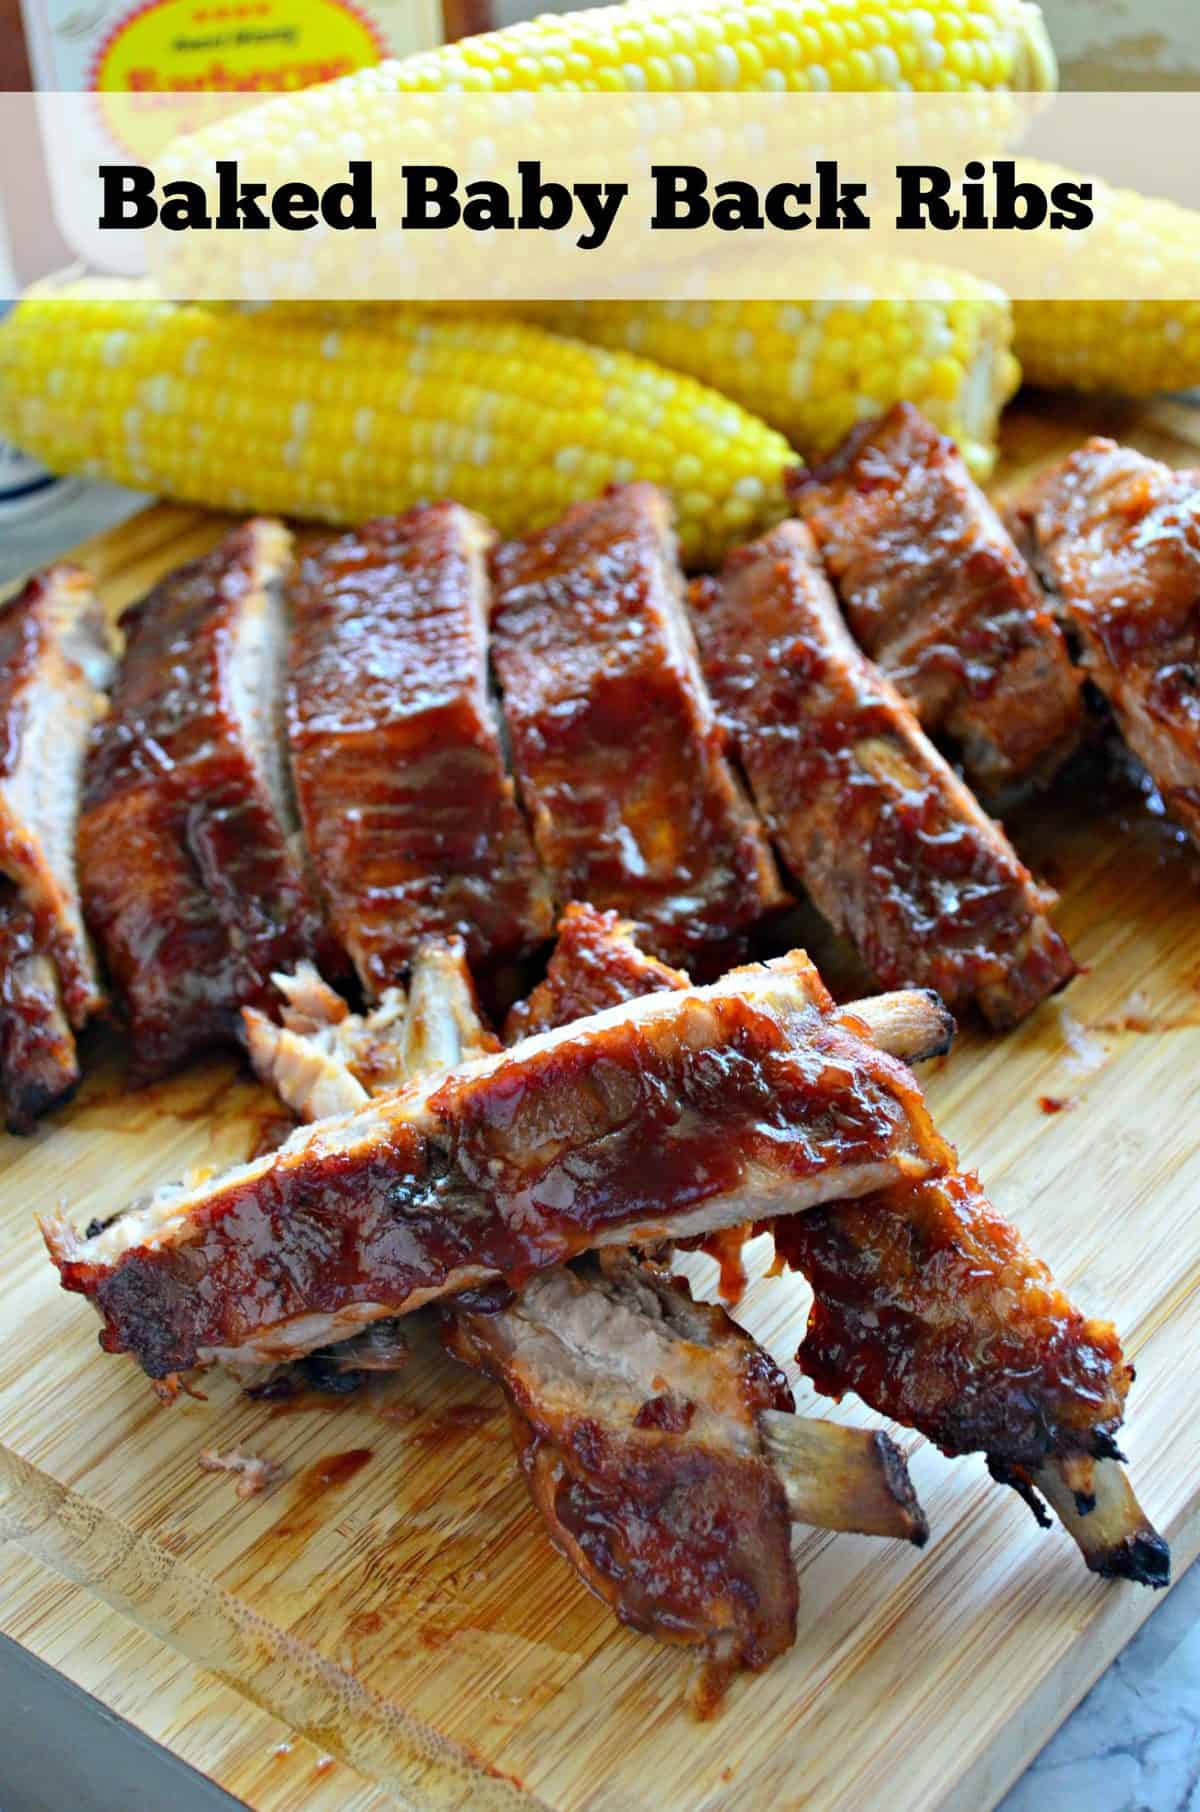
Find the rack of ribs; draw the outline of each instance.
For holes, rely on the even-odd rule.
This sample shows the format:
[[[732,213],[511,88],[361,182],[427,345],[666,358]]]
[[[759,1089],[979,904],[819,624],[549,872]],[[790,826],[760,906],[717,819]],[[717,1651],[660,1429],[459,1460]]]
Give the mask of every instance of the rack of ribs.
[[[149,1082],[206,1048],[235,1039],[241,1005],[270,997],[270,973],[309,957],[336,964],[300,859],[287,778],[282,726],[282,688],[286,638],[281,586],[291,558],[290,536],[279,523],[256,519],[237,529],[212,553],[172,573],[120,620],[127,640],[110,710],[89,756],[79,834],[80,877],[86,911],[124,1002],[131,1036],[133,1082]]]
[[[991,799],[1022,782],[1048,780],[1077,742],[1081,723],[1080,682],[1061,632],[996,510],[971,478],[956,447],[910,404],[899,404],[880,419],[857,426],[828,462],[791,478],[793,506],[809,524],[856,641],[889,677],[930,735],[943,732],[958,746],[968,778]]]
[[[488,690],[489,553],[495,536],[481,518],[452,502],[369,523],[302,560],[289,592],[294,623],[287,705],[292,766],[307,843],[337,933],[371,999],[401,979],[418,945],[430,936],[462,936],[474,963],[513,957],[547,940],[552,929],[551,903],[504,763],[496,712]]]
[[[932,988],[955,1010],[973,999],[995,1027],[1011,1027],[1075,973],[1070,954],[1046,916],[1055,896],[1035,882],[1005,837],[925,736],[897,690],[858,649],[844,625],[806,525],[792,520],[728,558],[719,578],[694,581],[691,602],[706,680],[777,847],[822,914],[850,940],[883,987],[913,983]]]
[[[101,715],[112,666],[111,639],[88,576],[76,567],[60,566],[32,579],[0,609],[0,1090],[10,1131],[31,1131],[35,1118],[69,1096],[80,1078],[73,1035],[104,1005],[103,993],[81,911],[75,861],[75,840],[88,738]]]
[[[65,1286],[90,1297],[103,1318],[105,1350],[131,1352],[157,1380],[234,1355],[267,1363],[287,1359],[338,1336],[500,1276],[512,1283],[599,1246],[655,1244],[873,1191],[928,1166],[910,1154],[928,1142],[927,1115],[914,1077],[880,1045],[945,1045],[945,1012],[926,996],[882,997],[839,1017],[808,958],[797,952],[702,988],[644,998],[455,1067],[340,1117],[300,1129],[277,1150],[212,1180],[168,1188],[84,1239],[59,1220],[45,1224],[47,1243]]]
[[[573,507],[553,528],[499,548],[494,561],[493,657],[501,687],[517,780],[533,826],[535,845],[559,903],[582,899],[638,920],[659,955],[699,957],[707,969],[720,948],[734,949],[750,927],[783,898],[769,845],[728,762],[700,674],[686,612],[667,498],[647,483],[616,486],[599,499]]]
[[[797,1592],[789,1541],[793,1522],[924,1542],[928,1530],[899,1451],[886,1435],[796,1417],[789,1387],[771,1358],[718,1307],[694,1302],[684,1280],[617,1250],[536,1275],[519,1291],[495,1286],[485,1309],[452,1299],[442,1306],[445,1345],[457,1358],[500,1383],[508,1400],[521,1471],[553,1543],[622,1621],[670,1640],[700,1646],[707,1660],[698,1685],[706,1708],[728,1670],[762,1666],[794,1641]],[[646,989],[662,966],[641,952],[613,916],[574,906],[561,926],[548,981],[540,984],[538,1017],[555,1024],[553,999],[571,1019]],[[411,1077],[452,1064],[489,1045],[460,945],[425,944],[414,959],[407,1028],[399,1038]],[[363,1362],[362,1336],[311,1355],[300,1371],[343,1386]],[[393,1328],[385,1350],[395,1364],[404,1359],[398,1324],[377,1323],[366,1334]],[[303,1115],[308,1105],[284,1092],[285,1102]]]
[[[1168,813],[1200,844],[1200,475],[1172,469],[1130,448],[1097,437],[1038,479],[1012,512],[1015,527],[1081,651],[1083,671],[1110,703],[1124,738],[1155,781]]]

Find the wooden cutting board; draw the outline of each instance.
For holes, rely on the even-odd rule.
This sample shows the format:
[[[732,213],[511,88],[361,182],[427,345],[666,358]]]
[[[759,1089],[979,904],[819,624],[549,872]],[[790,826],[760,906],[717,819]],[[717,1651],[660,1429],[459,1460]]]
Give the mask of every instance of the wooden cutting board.
[[[977,1812],[992,1805],[1153,1607],[1149,1592],[1089,1577],[1065,1535],[1040,1532],[1015,1496],[990,1484],[979,1460],[949,1462],[907,1433],[900,1435],[934,1531],[927,1551],[813,1532],[798,1543],[802,1622],[796,1649],[762,1676],[737,1683],[720,1718],[701,1725],[688,1709],[689,1656],[620,1629],[547,1545],[514,1472],[499,1394],[445,1359],[425,1329],[405,1373],[346,1403],[252,1404],[223,1377],[205,1379],[206,1397],[161,1408],[133,1363],[99,1355],[92,1312],[59,1290],[31,1217],[65,1200],[76,1219],[103,1216],[192,1164],[240,1160],[260,1137],[270,1102],[230,1064],[213,1062],[162,1088],[123,1096],[118,1052],[98,1038],[79,1100],[29,1142],[0,1141],[0,1627],[258,1810],[509,1808],[552,1812],[801,1807],[828,1812]],[[1013,826],[1023,851],[1062,888],[1061,923],[1086,972],[1006,1040],[969,1031],[927,1082],[936,1117],[1083,1306],[1114,1316],[1137,1366],[1126,1445],[1140,1496],[1173,1545],[1177,1575],[1200,1547],[1200,1150],[1200,861],[1134,804],[1102,796],[1047,799]],[[1200,458],[1200,416],[1175,407],[1108,412],[1029,402],[1010,415],[1003,478],[1012,481],[1095,430],[1112,431],[1180,464]],[[114,609],[215,537],[217,519],[161,506],[83,550]],[[775,1279],[752,1287],[745,1318],[783,1361],[797,1348],[807,1303],[801,1282]],[[229,1478],[199,1469],[201,1447],[261,1453],[288,1474],[269,1495],[238,1501]]]

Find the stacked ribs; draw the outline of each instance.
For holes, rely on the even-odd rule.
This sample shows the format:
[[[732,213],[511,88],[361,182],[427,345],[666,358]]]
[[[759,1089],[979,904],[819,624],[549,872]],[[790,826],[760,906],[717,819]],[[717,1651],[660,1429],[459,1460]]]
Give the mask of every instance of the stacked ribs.
[[[82,582],[52,574],[0,616],[9,702],[0,825],[0,1059],[11,1124],[67,1091],[76,1075],[71,1034],[100,1000],[72,886],[71,835],[28,781],[41,698],[69,692],[81,716],[71,758],[82,897],[129,1027],[134,1078],[159,1076],[203,1048],[241,1038],[257,1072],[303,1124],[282,1146],[226,1173],[168,1186],[82,1236],[60,1217],[44,1227],[62,1282],[98,1309],[106,1351],[131,1353],[167,1398],[196,1370],[219,1363],[254,1385],[282,1368],[344,1378],[402,1362],[407,1315],[438,1316],[448,1350],[505,1390],[522,1474],[552,1541],[625,1622],[701,1648],[717,1669],[764,1665],[795,1637],[794,1522],[923,1540],[926,1524],[890,1439],[798,1416],[780,1369],[721,1309],[697,1301],[671,1269],[670,1251],[704,1244],[728,1260],[756,1230],[811,1284],[815,1301],[798,1363],[821,1393],[860,1399],[954,1455],[977,1452],[1042,1515],[1048,1501],[1094,1569],[1160,1585],[1168,1557],[1122,1473],[1116,1439],[1132,1374],[1113,1329],[1072,1306],[932,1125],[911,1065],[948,1048],[953,1007],[1011,1027],[1074,973],[1038,883],[953,765],[993,800],[1049,778],[1079,740],[1081,663],[1185,825],[1200,826],[1195,659],[1200,507],[1189,480],[1100,442],[1042,481],[1007,530],[946,442],[904,408],[857,430],[833,461],[795,483],[796,515],[685,589],[663,497],[644,483],[619,486],[530,539],[499,546],[486,523],[450,502],[375,523],[295,557],[280,524],[252,521],[124,615],[124,663],[82,772],[103,642],[81,602],[70,638],[61,598]],[[837,1007],[803,952],[744,963],[787,899],[798,883],[888,992]],[[497,1037],[475,995],[507,1003],[526,984]]]

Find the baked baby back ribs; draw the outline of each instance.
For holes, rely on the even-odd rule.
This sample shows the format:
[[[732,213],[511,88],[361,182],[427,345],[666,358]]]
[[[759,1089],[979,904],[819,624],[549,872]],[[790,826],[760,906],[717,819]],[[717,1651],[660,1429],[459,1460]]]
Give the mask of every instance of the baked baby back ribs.
[[[1126,742],[1156,782],[1167,810],[1200,844],[1200,475],[1174,470],[1127,447],[1097,437],[1038,479],[1013,513],[1018,533],[1080,646],[1084,671],[1110,703]]]
[[[241,1005],[269,997],[271,972],[310,957],[334,960],[302,867],[287,780],[281,713],[285,628],[280,587],[290,560],[290,537],[279,523],[256,519],[237,529],[213,552],[168,576],[121,619],[127,643],[111,706],[89,759],[79,838],[81,881],[86,909],[125,1003],[131,1036],[133,1081],[148,1081],[207,1047],[234,1040]]]
[[[878,1194],[777,1219],[773,1229],[778,1255],[804,1275],[815,1293],[809,1325],[798,1359],[818,1390],[838,1399],[850,1389],[877,1411],[921,1432],[949,1455],[983,1451],[994,1477],[1017,1488],[1041,1516],[1035,1490],[1045,1494],[1092,1570],[1159,1587],[1169,1578],[1169,1550],[1145,1516],[1119,1463],[1115,1440],[1132,1374],[1112,1324],[1082,1316],[989,1201],[977,1177],[960,1170],[953,1148],[931,1128],[926,1178],[902,1180]],[[593,970],[610,948],[612,984],[637,992],[688,985],[641,955],[627,929],[585,914],[571,928],[575,938],[589,937]],[[568,978],[551,963],[541,1009]],[[914,1041],[909,1052],[914,1062],[924,1055]]]
[[[288,713],[292,765],[307,842],[339,939],[350,953],[363,986],[374,999],[399,979],[425,937],[461,935],[474,962],[516,955],[550,937],[551,903],[504,764],[496,712],[488,692],[488,553],[495,536],[479,517],[450,502],[369,523],[302,561],[290,592],[294,620]]]
[[[104,708],[103,690],[112,674],[112,643],[86,573],[62,565],[30,580],[21,592],[0,608],[0,1089],[10,1130],[30,1131],[34,1118],[69,1095],[79,1078],[73,1035],[102,1006],[104,997],[82,915],[76,871],[75,843],[87,741]]]
[[[994,797],[1022,781],[1048,779],[1076,743],[1081,721],[1079,676],[1036,582],[996,511],[971,478],[956,448],[910,404],[898,404],[881,419],[858,426],[828,462],[791,479],[794,507],[810,526],[855,638],[892,681],[930,734],[943,731],[958,746],[967,775],[988,796]]]
[[[650,944],[661,954],[699,956],[737,940],[782,897],[770,849],[726,758],[699,670],[683,603],[668,501],[653,486],[639,483],[612,488],[603,498],[574,507],[554,527],[497,551],[493,647],[518,782],[533,824],[535,843],[560,904],[577,899],[620,910],[644,925]]]
[[[719,578],[694,582],[691,599],[706,681],[782,857],[833,927],[847,935],[882,986],[914,983],[935,989],[955,1009],[974,999],[993,1026],[1011,1027],[1075,973],[1070,954],[1046,916],[1055,896],[1035,882],[1005,837],[925,736],[897,690],[857,648],[846,629],[806,525],[792,521],[729,557]]]
[[[105,1349],[132,1352],[155,1379],[237,1354],[266,1363],[304,1351],[314,1315],[328,1344],[330,1317],[342,1317],[337,1336],[500,1275],[513,1282],[593,1248],[681,1238],[874,1190],[913,1172],[910,1153],[928,1139],[927,1116],[912,1074],[863,1035],[869,1020],[881,1045],[894,1035],[912,1047],[914,1005],[927,1019],[926,1040],[944,1041],[944,1013],[924,996],[859,1003],[846,1030],[807,958],[795,955],[735,973],[709,988],[661,994],[539,1036],[295,1133],[280,1149],[219,1178],[165,1190],[87,1240],[57,1222],[45,1230],[64,1284],[90,1297],[103,1316]]]
[[[796,1418],[786,1382],[771,1358],[717,1308],[693,1302],[685,1282],[619,1251],[537,1274],[519,1292],[500,1285],[473,1297],[488,1307],[467,1307],[471,1294],[443,1305],[444,1339],[454,1356],[500,1383],[508,1399],[522,1471],[551,1540],[622,1620],[666,1639],[700,1645],[717,1670],[762,1665],[795,1640],[796,1582],[789,1551],[792,1520],[923,1541],[927,1528],[898,1449],[884,1436]],[[414,958],[410,997],[396,1041],[414,1076],[494,1046],[480,1019],[461,946],[429,943]],[[555,978],[570,1014],[611,1003],[615,987],[640,963],[644,978],[659,966],[639,951],[612,916],[575,907],[554,951]],[[399,1362],[404,1343],[398,1322],[378,1322],[356,1339],[315,1352],[299,1370],[344,1380],[361,1366],[364,1339],[383,1336],[388,1362]],[[330,1028],[346,1026],[345,1008],[332,996]],[[305,1115],[308,1099],[286,1093],[285,1103]],[[614,976],[600,985],[607,944]],[[541,984],[541,1006],[548,1011],[549,984]],[[701,1690],[717,1683],[706,1668]],[[572,957],[587,952],[575,975]]]

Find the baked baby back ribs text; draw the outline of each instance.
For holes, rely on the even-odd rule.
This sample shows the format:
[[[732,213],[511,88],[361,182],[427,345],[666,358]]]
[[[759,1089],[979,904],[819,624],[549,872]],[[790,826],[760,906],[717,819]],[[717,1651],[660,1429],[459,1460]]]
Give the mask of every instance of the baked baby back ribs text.
[[[87,576],[78,569],[61,565],[35,578],[0,609],[0,1092],[10,1130],[30,1131],[35,1117],[70,1095],[80,1077],[73,1036],[102,1005],[104,997],[82,915],[76,874],[75,841],[88,737],[104,709],[103,690],[112,675],[112,643]]]
[[[173,573],[121,618],[127,642],[110,709],[89,759],[78,843],[84,905],[127,1009],[134,1081],[160,1076],[204,1048],[234,1040],[242,1004],[270,996],[270,972],[319,954],[333,958],[297,851],[280,718],[286,635],[280,590],[290,559],[290,537],[279,523],[259,519],[240,527],[209,555]]]
[[[910,404],[898,404],[881,419],[858,426],[826,464],[795,473],[791,491],[797,512],[808,522],[857,642],[891,679],[929,733],[943,731],[957,745],[970,780],[991,798],[1023,781],[1048,779],[1073,747],[1080,729],[1080,683],[1063,638],[1027,565],[992,505],[971,478],[957,449]]]
[[[925,1014],[925,1043],[944,1044],[946,1018],[937,1003],[909,995],[858,1004],[846,1030],[807,958],[799,954],[737,972],[711,987],[645,999],[544,1034],[294,1134],[280,1150],[196,1187],[171,1187],[87,1240],[56,1223],[46,1233],[64,1283],[92,1298],[104,1319],[107,1350],[131,1351],[156,1379],[235,1354],[270,1362],[499,1275],[515,1281],[593,1248],[681,1238],[877,1189],[914,1171],[910,1154],[928,1141],[927,1116],[912,1074],[863,1035],[914,1043],[914,1014]],[[321,1338],[311,1341],[309,1318],[321,1318]]]
[[[1070,953],[1046,917],[1055,895],[1035,882],[1007,839],[925,736],[895,687],[864,656],[848,634],[806,525],[791,521],[729,557],[718,579],[694,581],[690,596],[706,680],[767,824],[785,861],[831,924],[849,937],[882,986],[929,985],[956,1009],[974,999],[994,1026],[1010,1027],[1075,973]]]
[[[1037,480],[1012,513],[1015,525],[1071,633],[1078,639],[1084,671],[1111,705],[1124,738],[1157,784],[1167,811],[1200,843],[1200,475],[1170,468],[1134,450],[1097,437]]]
[[[308,847],[337,932],[371,998],[399,980],[424,937],[459,935],[474,962],[517,954],[548,939],[552,928],[551,904],[503,762],[496,712],[488,692],[488,554],[495,536],[479,517],[453,503],[442,503],[394,518],[376,520],[303,560],[289,591],[294,619],[288,711],[291,758]]]
[[[600,499],[573,507],[554,527],[497,551],[493,646],[518,783],[533,825],[536,846],[560,905],[577,899],[618,909],[645,925],[650,945],[667,957],[731,946],[782,897],[769,846],[724,755],[686,617],[667,498],[648,484],[616,486]]]

